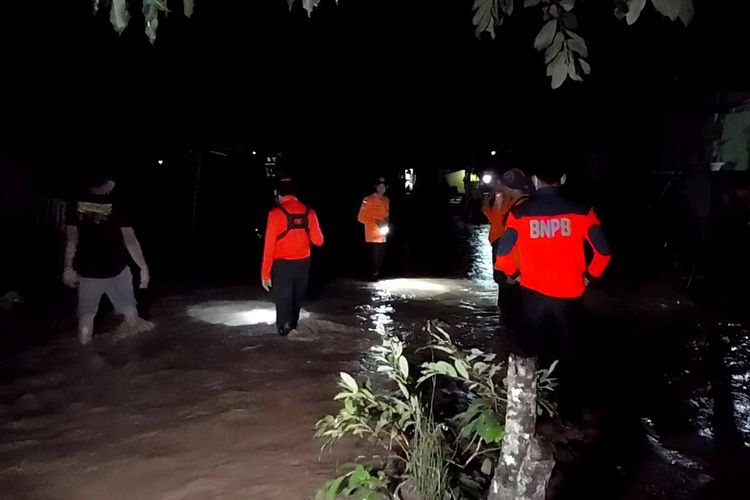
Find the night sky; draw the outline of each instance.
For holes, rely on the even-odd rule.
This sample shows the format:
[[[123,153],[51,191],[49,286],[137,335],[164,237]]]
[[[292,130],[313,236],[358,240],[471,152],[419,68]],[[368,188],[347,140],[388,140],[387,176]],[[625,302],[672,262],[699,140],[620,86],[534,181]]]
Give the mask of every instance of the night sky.
[[[157,43],[152,47],[144,36],[138,6],[132,6],[133,20],[123,36],[116,36],[105,13],[92,17],[90,1],[15,1],[0,15],[4,70],[4,124],[8,135],[56,153],[99,145],[136,148],[186,144],[245,143],[278,150],[313,149],[388,157],[394,153],[416,155],[441,164],[505,142],[543,143],[551,137],[615,138],[653,124],[656,116],[691,106],[695,99],[719,89],[741,88],[746,78],[744,25],[747,9],[738,2],[696,1],[696,18],[689,30],[660,16],[649,5],[636,25],[629,28],[613,16],[611,2],[580,2],[580,32],[588,41],[593,74],[584,84],[567,83],[561,91],[549,91],[541,56],[533,51],[532,41],[541,23],[540,11],[519,9],[494,42],[473,37],[471,1],[386,1],[342,0],[338,7],[326,1],[310,20],[299,6],[290,15],[284,0],[196,0],[195,14],[189,21],[182,16],[180,2],[169,2],[175,12],[160,22]]]

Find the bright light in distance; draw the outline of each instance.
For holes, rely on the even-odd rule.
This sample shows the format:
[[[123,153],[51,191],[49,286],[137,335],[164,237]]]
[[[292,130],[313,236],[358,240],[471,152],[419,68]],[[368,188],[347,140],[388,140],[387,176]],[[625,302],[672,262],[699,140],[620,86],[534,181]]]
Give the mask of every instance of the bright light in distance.
[[[273,325],[276,319],[275,307],[272,303],[256,301],[213,301],[189,307],[187,312],[190,317],[212,324],[219,324],[228,326]],[[300,318],[306,318],[310,316],[308,312],[303,311]]]
[[[257,152],[256,151],[252,151],[252,155],[257,155]]]
[[[482,178],[483,183],[488,184],[490,184],[492,181],[492,175],[488,174],[484,174]]]
[[[389,226],[387,225],[383,225],[385,226],[380,227],[379,231],[380,235],[385,236],[389,234],[390,230]]]
[[[496,155],[496,151],[494,150],[493,150],[490,152],[491,156],[495,156]]]
[[[163,163],[163,160],[159,160],[156,162],[160,165],[163,165],[164,161]]]
[[[396,279],[379,281],[376,286],[384,291],[391,292],[409,292],[413,291],[430,292],[445,292],[449,289],[445,285],[428,280],[420,279],[412,279],[402,278],[400,279]]]

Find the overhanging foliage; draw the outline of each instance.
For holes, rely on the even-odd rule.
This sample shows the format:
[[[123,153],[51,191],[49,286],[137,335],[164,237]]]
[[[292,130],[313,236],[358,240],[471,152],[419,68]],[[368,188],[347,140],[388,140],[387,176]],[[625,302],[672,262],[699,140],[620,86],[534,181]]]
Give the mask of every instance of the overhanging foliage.
[[[487,33],[494,39],[498,28],[513,15],[517,3],[522,3],[523,7],[540,9],[542,25],[533,42],[534,48],[543,55],[547,75],[551,80],[552,89],[557,89],[568,79],[579,82],[592,71],[588,61],[589,49],[585,40],[578,32],[578,19],[575,13],[576,5],[585,0],[473,0],[473,21],[477,38]],[[693,0],[612,0],[614,5],[614,16],[630,25],[636,22],[647,5],[651,4],[656,11],[673,21],[679,20],[687,27],[694,15]],[[141,0],[145,23],[145,32],[151,43],[155,42],[160,15],[169,12],[167,0]],[[116,32],[123,33],[130,19],[127,0],[93,0],[95,14],[101,8],[109,8],[111,22]],[[299,3],[310,17],[314,9],[319,6],[322,0],[286,0],[290,12]],[[190,17],[194,10],[194,0],[182,0],[184,16]]]

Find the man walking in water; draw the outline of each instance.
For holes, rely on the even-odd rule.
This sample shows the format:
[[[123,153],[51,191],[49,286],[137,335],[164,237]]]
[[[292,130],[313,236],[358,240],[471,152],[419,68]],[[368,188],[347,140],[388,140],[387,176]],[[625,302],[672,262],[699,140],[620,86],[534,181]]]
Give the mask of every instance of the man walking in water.
[[[514,281],[520,280],[526,330],[519,335],[520,354],[526,357],[536,357],[545,365],[559,358],[561,371],[561,392],[565,394],[578,393],[583,380],[580,371],[578,341],[583,304],[582,297],[590,281],[601,276],[611,260],[610,249],[595,212],[590,206],[570,199],[562,193],[561,187],[567,176],[547,166],[544,171],[538,172],[533,178],[537,191],[528,202],[512,210],[508,219],[507,228],[498,245],[496,267]],[[587,244],[592,249],[593,257],[590,263],[586,264],[584,248]],[[517,249],[520,256],[517,262],[513,257],[513,253]]]
[[[380,275],[385,255],[385,246],[389,229],[390,201],[385,195],[387,188],[385,178],[379,177],[375,184],[376,191],[363,200],[358,216],[358,221],[364,225],[365,239],[369,255],[369,277],[371,281],[377,281]]]
[[[81,345],[86,345],[92,340],[94,321],[102,295],[106,294],[117,312],[123,315],[125,326],[132,331],[153,327],[150,323],[143,322],[138,315],[128,257],[132,258],[140,270],[140,288],[147,288],[150,280],[149,271],[139,242],[124,210],[113,200],[112,193],[116,185],[110,176],[100,175],[92,178],[87,193],[69,204],[67,216],[66,241],[63,280],[67,286],[78,287],[78,338]]]
[[[516,338],[511,344],[506,381],[507,391],[506,422],[500,462],[491,484],[489,499],[516,498],[518,492],[527,493],[527,484],[534,483],[536,488],[545,486],[551,474],[554,463],[551,447],[535,437],[537,409],[536,363],[546,366],[554,360],[560,360],[560,386],[557,393],[561,417],[577,419],[581,414],[585,381],[580,364],[577,338],[580,334],[578,320],[582,312],[582,297],[589,281],[602,275],[610,260],[610,250],[594,210],[589,206],[569,199],[560,189],[566,177],[554,167],[562,158],[557,158],[542,166],[533,178],[537,191],[528,202],[510,211],[505,232],[498,243],[495,268],[505,273],[510,281],[520,281],[524,328],[510,332]],[[591,247],[593,258],[588,266],[585,259],[585,244]],[[534,470],[534,480],[530,479],[529,470]],[[516,250],[519,258],[513,258]]]
[[[489,240],[493,250],[493,259],[496,254],[499,242],[506,229],[506,225],[511,211],[520,206],[528,200],[532,187],[530,179],[519,168],[514,168],[505,172],[496,182],[494,192],[494,200],[490,198],[491,194],[484,197],[482,204],[482,211],[490,222]],[[495,269],[494,276],[495,281],[498,285],[498,305],[503,324],[508,332],[520,326],[522,316],[521,297],[520,288],[514,283],[510,283],[501,271]],[[518,252],[514,250],[513,257],[518,264]]]
[[[319,247],[323,245],[324,239],[315,211],[305,206],[296,198],[293,184],[291,178],[281,178],[276,191],[278,205],[269,212],[266,230],[261,275],[263,289],[271,292],[276,308],[276,324],[279,335],[286,336],[297,329],[303,297],[307,288],[310,268],[311,244]]]

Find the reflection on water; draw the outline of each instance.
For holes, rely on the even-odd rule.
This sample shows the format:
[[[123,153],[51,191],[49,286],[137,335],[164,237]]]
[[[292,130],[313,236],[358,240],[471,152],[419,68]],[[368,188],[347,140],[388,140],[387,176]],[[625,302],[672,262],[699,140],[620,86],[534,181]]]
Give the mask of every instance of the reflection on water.
[[[364,326],[371,331],[383,326],[405,339],[414,331],[420,329],[427,319],[439,318],[455,326],[464,335],[475,339],[486,338],[495,334],[498,322],[495,305],[496,297],[496,286],[493,280],[492,263],[492,251],[487,239],[489,229],[488,225],[468,225],[456,219],[452,232],[453,240],[443,243],[455,248],[454,258],[440,274],[456,278],[400,278],[381,281],[367,286],[366,290],[370,296],[369,303],[356,307],[357,314]],[[403,269],[407,273],[413,270]]]
[[[677,369],[667,375],[667,383],[674,395],[684,395],[686,414],[692,432],[705,439],[715,439],[750,448],[750,331],[738,324],[720,324],[715,327],[719,333],[711,339],[704,337],[694,339],[689,342],[685,356],[679,361]]]
[[[750,330],[741,327],[741,325],[732,324],[727,326],[730,332],[722,337],[722,341],[729,346],[725,361],[727,370],[731,378],[730,384],[734,403],[735,418],[739,431],[743,437],[745,447],[750,447]]]
[[[484,283],[478,283],[463,279],[452,279],[403,278],[399,279],[386,280],[365,286],[370,302],[354,307],[361,322],[369,330],[376,330],[380,327],[384,327],[403,338],[407,338],[412,332],[421,329],[424,322],[430,319],[439,318],[478,337],[485,336],[494,332],[497,322],[497,316],[494,306],[496,293]]]
[[[492,249],[488,242],[489,229],[488,225],[472,226],[468,226],[468,240],[471,250],[471,254],[470,268],[468,278],[475,282],[484,283],[493,283],[493,260]]]
[[[426,292],[432,294],[446,292],[450,288],[445,284],[438,283],[438,280],[418,279],[393,279],[389,280],[380,281],[375,284],[375,288],[378,293],[390,294],[393,293],[401,293],[405,299],[408,294],[412,297],[416,297],[419,292]]]
[[[209,323],[230,326],[273,325],[276,320],[275,305],[269,302],[251,301],[213,301],[195,305],[188,308],[186,313],[192,318]],[[306,318],[310,316],[309,312],[301,311],[301,318]]]

